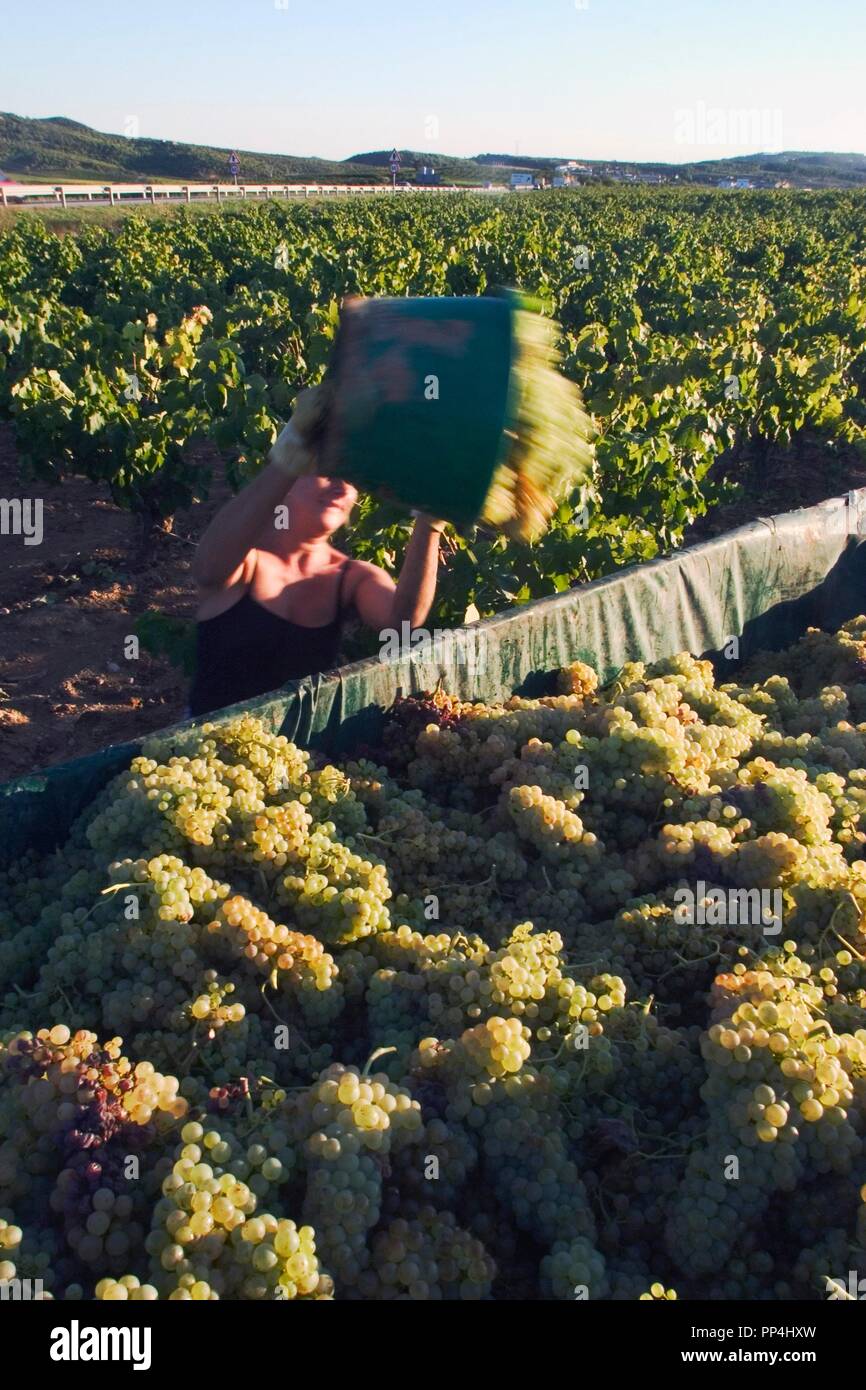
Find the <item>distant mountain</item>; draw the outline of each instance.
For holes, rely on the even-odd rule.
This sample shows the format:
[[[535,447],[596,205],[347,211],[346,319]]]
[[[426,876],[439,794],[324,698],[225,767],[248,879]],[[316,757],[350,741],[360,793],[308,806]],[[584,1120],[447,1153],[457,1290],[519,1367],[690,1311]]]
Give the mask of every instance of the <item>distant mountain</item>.
[[[33,119],[0,112],[0,166],[7,174],[40,180],[146,181],[154,179],[209,181],[228,177],[229,149],[102,133],[64,117]],[[386,180],[387,171],[309,157],[262,154],[239,150],[241,176],[252,182],[313,181],[366,183]]]
[[[174,181],[209,181],[228,177],[229,149],[99,132],[64,116],[35,119],[0,113],[0,169],[27,180]],[[820,153],[789,151],[775,154],[762,153],[680,164],[589,160],[580,160],[593,180],[658,179],[710,186],[722,180],[745,178],[763,187],[785,181],[796,187],[860,187],[866,185],[866,155],[854,153]],[[355,154],[342,161],[291,155],[273,155],[239,150],[241,178],[254,182],[300,182],[389,183],[391,148]],[[401,178],[412,179],[420,166],[433,166],[443,182],[475,187],[488,182],[506,183],[517,170],[550,178],[556,165],[568,162],[568,157],[543,157],[487,153],[466,157],[401,149]]]
[[[524,157],[516,155],[502,154],[482,154],[473,157],[473,162],[482,165],[525,171],[551,168],[568,162],[569,158],[576,158],[573,156],[551,157],[547,158],[537,157]]]
[[[856,153],[806,152],[787,151],[773,154],[762,153],[712,161],[705,161],[691,167],[719,177],[768,177],[778,180],[787,180],[796,186],[809,185],[813,187],[832,186],[862,186],[866,181],[866,155]]]
[[[866,184],[866,155],[854,153],[783,152],[775,154],[760,153],[681,164],[641,161],[636,162],[591,160],[572,156],[544,157],[489,153],[463,158],[403,149],[399,151],[404,175],[423,165],[431,165],[441,173],[443,182],[507,182],[512,172],[526,172],[551,176],[555,167],[573,160],[591,172],[592,178],[660,177],[681,182],[713,184],[723,179],[747,178],[769,186],[785,180],[796,186],[854,186]],[[380,150],[356,154],[343,163],[369,166],[388,166],[391,150]]]
[[[445,155],[436,153],[400,149],[401,167],[400,178],[411,178],[420,167],[433,167],[443,183],[482,184],[490,179],[490,173],[479,166],[478,161],[472,158]],[[384,168],[391,178],[388,169],[391,153],[390,149],[362,153],[351,156],[343,162],[346,166],[356,166]]]

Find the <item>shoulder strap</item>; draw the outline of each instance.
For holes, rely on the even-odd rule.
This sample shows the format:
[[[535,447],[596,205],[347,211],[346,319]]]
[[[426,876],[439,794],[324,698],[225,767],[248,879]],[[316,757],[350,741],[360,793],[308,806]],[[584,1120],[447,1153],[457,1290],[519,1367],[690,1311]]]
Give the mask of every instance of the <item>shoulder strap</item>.
[[[344,581],[351,566],[351,560],[347,558],[342,565],[339,573],[337,599],[336,614],[337,620],[343,615],[343,599]]]
[[[254,579],[257,562],[257,551],[252,547],[244,558],[241,576],[242,581],[248,589]]]

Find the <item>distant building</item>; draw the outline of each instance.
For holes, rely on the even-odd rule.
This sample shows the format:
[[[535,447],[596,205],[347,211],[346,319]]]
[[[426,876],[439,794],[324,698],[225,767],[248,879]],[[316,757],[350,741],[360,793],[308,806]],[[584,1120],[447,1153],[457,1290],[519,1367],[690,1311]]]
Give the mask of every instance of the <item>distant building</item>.
[[[554,187],[566,187],[577,186],[581,180],[591,176],[592,171],[589,166],[573,161],[569,161],[565,164],[555,166],[552,183]]]
[[[440,175],[432,166],[422,166],[416,170],[415,180],[417,184],[430,185],[440,184]]]

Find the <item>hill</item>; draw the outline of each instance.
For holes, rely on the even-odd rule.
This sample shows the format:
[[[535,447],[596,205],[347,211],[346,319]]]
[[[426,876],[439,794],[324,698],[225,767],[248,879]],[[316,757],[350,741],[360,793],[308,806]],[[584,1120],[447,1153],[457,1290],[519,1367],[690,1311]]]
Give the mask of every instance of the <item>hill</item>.
[[[176,181],[209,181],[228,177],[229,149],[99,132],[67,117],[27,118],[0,112],[0,169],[25,180]],[[682,164],[581,160],[593,179],[616,180],[640,178],[695,184],[714,184],[723,179],[747,178],[766,187],[784,180],[796,187],[866,187],[866,158],[863,154],[789,151],[776,154],[762,153]],[[339,162],[311,156],[279,155],[239,150],[241,177],[252,182],[300,182],[389,183],[390,148],[355,154]],[[507,182],[512,172],[519,171],[551,177],[555,166],[567,162],[567,157],[540,157],[487,153],[466,157],[403,149],[401,177],[411,179],[422,165],[434,166],[443,182],[475,187],[488,182]]]
[[[400,178],[413,178],[416,170],[424,166],[433,167],[439,175],[442,183],[478,185],[490,180],[491,173],[480,166],[476,158],[452,156],[438,153],[399,149],[402,164]],[[347,167],[376,168],[385,172],[390,179],[389,162],[391,153],[390,149],[366,152],[350,156],[342,164]]]
[[[591,171],[591,178],[613,179],[637,178],[675,180],[684,183],[714,184],[723,179],[745,178],[770,186],[785,179],[794,186],[827,187],[866,186],[866,155],[854,153],[802,152],[761,153],[686,163],[638,162],[587,160],[574,156],[542,157],[487,153],[465,158],[401,149],[402,174],[411,177],[417,167],[431,164],[441,175],[442,181],[462,183],[507,182],[512,172],[525,172],[551,177],[556,166],[574,159]],[[344,164],[387,168],[391,150],[377,150],[352,155]]]
[[[793,186],[830,187],[862,186],[866,181],[866,156],[858,153],[806,152],[789,151],[772,154],[757,154],[712,161],[704,161],[690,168],[705,171],[710,177],[744,177],[774,180],[788,180]]]
[[[229,149],[145,138],[135,138],[99,132],[65,117],[33,119],[0,112],[0,167],[9,175],[51,180],[147,181],[153,179],[209,181],[228,177]],[[384,182],[388,172],[358,164],[348,167],[342,162],[301,156],[271,155],[239,150],[242,177],[255,182],[301,181]]]

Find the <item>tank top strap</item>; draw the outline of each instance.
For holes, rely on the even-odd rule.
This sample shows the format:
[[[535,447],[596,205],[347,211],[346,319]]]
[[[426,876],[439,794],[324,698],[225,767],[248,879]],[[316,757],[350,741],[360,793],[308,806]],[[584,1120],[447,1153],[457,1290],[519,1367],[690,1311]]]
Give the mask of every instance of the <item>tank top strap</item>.
[[[344,611],[343,593],[344,595],[344,582],[352,562],[347,558],[344,562],[339,572],[337,598],[336,613],[336,619],[339,620]]]

